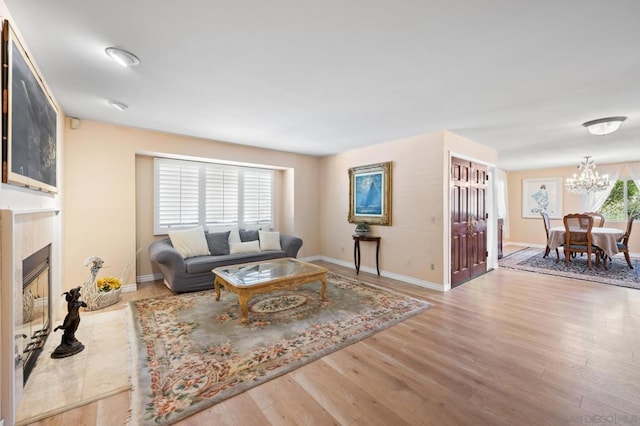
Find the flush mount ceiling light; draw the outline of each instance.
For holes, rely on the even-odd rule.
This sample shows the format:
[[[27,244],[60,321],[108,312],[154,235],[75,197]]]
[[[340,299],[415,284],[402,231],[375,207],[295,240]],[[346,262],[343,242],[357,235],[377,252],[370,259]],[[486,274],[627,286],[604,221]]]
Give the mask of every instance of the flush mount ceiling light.
[[[614,132],[619,129],[623,121],[625,121],[627,117],[623,116],[619,116],[617,117],[612,117],[604,118],[593,120],[583,123],[583,126],[586,127],[591,134],[603,136]]]
[[[108,103],[111,106],[121,111],[123,111],[127,109],[128,107],[129,106],[125,104],[120,102],[110,100]]]
[[[140,64],[140,59],[130,52],[125,50],[114,47],[109,47],[105,49],[105,53],[114,60],[118,63],[124,67],[131,67]]]

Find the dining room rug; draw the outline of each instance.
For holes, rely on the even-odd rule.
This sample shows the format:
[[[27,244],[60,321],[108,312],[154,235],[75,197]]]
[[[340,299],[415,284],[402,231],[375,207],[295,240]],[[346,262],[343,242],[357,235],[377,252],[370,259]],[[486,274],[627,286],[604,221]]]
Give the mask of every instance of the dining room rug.
[[[519,270],[566,277],[619,286],[640,289],[640,263],[638,257],[631,257],[633,269],[629,267],[623,255],[614,256],[607,264],[608,270],[604,269],[601,264],[598,268],[593,263],[592,270],[588,268],[586,256],[578,256],[570,261],[568,266],[565,265],[563,254],[560,254],[560,261],[556,262],[556,255],[553,249],[547,257],[543,259],[544,249],[528,247],[528,248],[510,254],[499,260],[499,266]]]
[[[249,316],[247,325],[241,325],[237,296],[228,291],[222,291],[221,300],[216,302],[213,290],[130,302],[130,339],[133,358],[131,423],[145,425],[172,424],[223,400],[320,358],[428,309],[431,305],[427,302],[409,297],[360,281],[329,272],[327,276],[326,302],[320,299],[320,282],[303,285],[295,290],[285,290],[255,296],[249,303]]]

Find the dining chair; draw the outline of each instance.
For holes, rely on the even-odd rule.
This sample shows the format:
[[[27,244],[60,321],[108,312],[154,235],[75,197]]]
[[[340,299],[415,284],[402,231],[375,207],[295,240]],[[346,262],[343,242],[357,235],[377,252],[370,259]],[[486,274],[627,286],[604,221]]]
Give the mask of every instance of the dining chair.
[[[625,258],[630,269],[634,269],[633,268],[630,258],[629,252],[628,243],[632,228],[633,221],[640,218],[640,213],[636,213],[635,215],[630,216],[628,222],[626,231],[621,240],[617,242],[617,247],[619,252],[624,253]]]
[[[596,262],[596,266],[599,266],[601,250],[597,247],[592,245],[592,229],[594,220],[592,216],[584,214],[569,214],[564,216],[563,221],[565,229],[565,245],[564,249],[565,257],[565,265],[568,266],[570,258],[574,253],[586,253],[588,267],[590,270],[592,265],[591,258],[592,254],[595,255]]]
[[[550,220],[548,214],[544,212],[540,212],[544,222],[545,231],[547,239],[547,244],[549,240]],[[547,245],[544,253],[543,258],[545,258],[549,255],[550,251],[550,247]],[[556,252],[558,262],[559,260],[559,252],[557,247],[555,250]]]
[[[592,216],[594,219],[594,227],[604,227],[605,221],[605,217],[601,213],[595,212],[585,212],[584,214]]]

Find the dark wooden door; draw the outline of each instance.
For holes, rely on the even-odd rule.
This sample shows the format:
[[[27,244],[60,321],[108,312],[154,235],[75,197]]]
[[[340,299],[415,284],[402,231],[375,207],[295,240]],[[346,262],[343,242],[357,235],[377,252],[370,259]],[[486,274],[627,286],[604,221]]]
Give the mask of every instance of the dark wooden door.
[[[451,286],[455,286],[487,271],[487,232],[486,192],[487,170],[486,166],[457,158],[452,158],[451,165]]]

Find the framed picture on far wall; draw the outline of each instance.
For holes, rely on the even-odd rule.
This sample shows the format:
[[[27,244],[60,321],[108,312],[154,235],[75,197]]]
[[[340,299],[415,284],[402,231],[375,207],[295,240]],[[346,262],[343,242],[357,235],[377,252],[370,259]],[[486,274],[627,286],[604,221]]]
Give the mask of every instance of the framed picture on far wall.
[[[355,167],[349,169],[350,190],[349,191],[349,212],[348,221],[351,223],[366,222],[371,224],[386,225],[391,225],[391,162]]]
[[[3,168],[2,182],[26,187],[37,190],[55,193],[57,189],[56,175],[57,153],[57,121],[58,113],[52,98],[8,22],[4,20],[2,31],[2,61],[3,67],[2,84],[4,103],[2,119],[2,164]]]
[[[549,218],[560,219],[563,217],[562,210],[562,198],[563,192],[562,177],[554,177],[550,178],[539,178],[523,179],[522,203],[523,205],[522,216],[525,218],[540,218],[540,212],[548,213]]]

